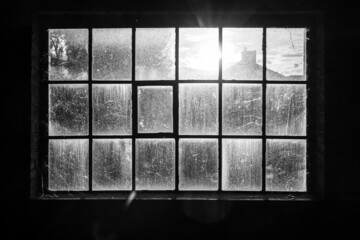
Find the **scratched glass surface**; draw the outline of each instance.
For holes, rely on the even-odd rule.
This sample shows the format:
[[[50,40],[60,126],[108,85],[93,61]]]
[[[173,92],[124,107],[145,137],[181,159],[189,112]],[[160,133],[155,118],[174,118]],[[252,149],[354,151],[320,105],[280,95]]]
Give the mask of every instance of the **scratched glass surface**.
[[[136,67],[135,72],[136,80],[175,80],[175,28],[136,28]]]
[[[223,139],[222,164],[222,189],[226,191],[261,191],[262,187],[262,139]]]
[[[297,81],[306,80],[306,42],[307,38],[306,35],[307,29],[303,28],[267,28],[267,74],[266,76],[268,80],[290,80]]]
[[[105,191],[108,190],[132,190],[132,139],[93,139],[93,175],[92,186],[93,190]]]
[[[263,80],[263,63],[262,48],[263,28],[223,28],[223,42],[222,53],[223,79],[230,80]]]
[[[218,139],[179,139],[179,190],[194,191],[213,191],[218,190]]]
[[[49,80],[88,80],[88,29],[49,29],[49,47],[48,52],[49,56],[48,73]]]
[[[136,190],[175,190],[175,139],[137,139],[136,142]]]
[[[48,189],[51,191],[83,191],[89,189],[88,168],[88,140],[82,139],[67,139],[63,140],[57,139],[49,139],[49,161],[48,170],[49,168],[48,177]]]
[[[219,75],[219,60],[220,56],[219,45],[219,32],[218,28],[179,28],[179,80],[217,80]]]
[[[222,112],[223,134],[226,135],[260,135],[262,132],[262,86],[259,84],[223,84],[223,103]]]
[[[132,28],[118,28],[116,29],[93,29],[93,52],[92,71],[92,75],[94,80],[131,80],[132,54]]]
[[[93,84],[93,99],[92,97],[93,104],[93,118],[92,122],[93,126],[93,134],[100,135],[128,135],[132,134],[132,88],[130,84]]]
[[[306,136],[306,86],[302,85],[291,84],[270,84],[267,85],[266,102],[267,105],[266,110],[266,133],[269,135],[283,135]]]
[[[214,135],[218,134],[218,84],[179,84],[179,134],[186,135]]]
[[[142,133],[173,132],[173,91],[172,86],[144,86],[142,87],[138,87],[138,132]]]
[[[291,140],[276,139],[272,140],[267,140],[266,165],[266,191],[293,191],[302,192],[306,191],[306,140]]]
[[[49,136],[74,135],[84,135],[88,134],[88,86],[84,84],[50,84],[49,87]]]

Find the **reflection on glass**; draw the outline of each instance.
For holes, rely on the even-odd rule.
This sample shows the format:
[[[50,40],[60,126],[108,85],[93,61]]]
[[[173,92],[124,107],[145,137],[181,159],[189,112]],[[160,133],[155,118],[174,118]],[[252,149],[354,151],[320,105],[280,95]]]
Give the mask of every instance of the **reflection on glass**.
[[[179,139],[179,190],[185,190],[212,191],[218,189],[218,139]]]
[[[230,191],[260,191],[262,188],[262,139],[223,139],[222,163],[222,189]]]
[[[93,87],[93,133],[99,135],[128,135],[132,133],[132,89],[130,84],[94,84]]]
[[[131,73],[132,55],[131,46],[132,34],[132,30],[128,28],[122,29],[93,29],[93,62],[92,75],[94,80],[131,80]]]
[[[49,55],[49,75],[48,73],[49,80],[88,80],[88,29],[49,29],[49,47],[48,51]]]
[[[179,79],[184,80],[217,80],[219,71],[219,45],[218,28],[179,28]]]
[[[306,191],[306,140],[285,140],[267,140],[266,165],[266,191],[297,191],[301,192]]]
[[[145,86],[143,87],[138,87],[138,132],[142,133],[173,132],[173,93],[172,86]]]
[[[175,80],[175,28],[137,28],[136,31],[136,80]]]
[[[84,135],[88,134],[88,86],[84,84],[50,84],[49,87],[49,136],[70,135]]]
[[[270,84],[267,86],[266,101],[266,133],[269,135],[291,135],[302,136],[306,135],[306,86],[294,84],[290,85],[280,84]]]
[[[260,28],[223,28],[223,42],[222,53],[223,79],[230,80],[234,79],[237,80],[263,80],[263,72],[262,63],[263,59],[262,52],[262,38],[263,30]]]
[[[92,186],[93,190],[132,190],[132,139],[93,139],[93,182]]]
[[[267,28],[267,67],[266,78],[269,80],[306,80],[306,63],[305,59],[306,45],[306,29],[302,28]]]
[[[175,139],[136,139],[136,190],[175,190]]]
[[[218,84],[179,84],[179,134],[186,135],[214,135],[218,134]]]
[[[49,173],[48,187],[50,191],[79,191],[88,190],[89,186],[88,171],[88,140],[82,139],[68,139],[64,140],[56,139],[50,139],[49,142]]]
[[[223,108],[222,112],[223,124],[223,134],[226,135],[258,135],[262,133],[262,86],[259,84],[223,84]]]

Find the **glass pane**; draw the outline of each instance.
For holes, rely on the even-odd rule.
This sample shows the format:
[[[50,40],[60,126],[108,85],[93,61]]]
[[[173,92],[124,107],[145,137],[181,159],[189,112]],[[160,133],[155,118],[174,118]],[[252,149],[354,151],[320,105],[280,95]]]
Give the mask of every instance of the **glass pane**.
[[[179,133],[183,135],[214,135],[218,134],[218,84],[179,84]]]
[[[267,97],[266,101],[267,105],[266,110],[266,134],[271,135],[299,135],[303,136],[306,135],[306,86],[302,85],[285,85],[281,84],[273,85],[269,84],[267,87]]]
[[[219,58],[220,54],[219,47],[219,39],[218,34],[219,30],[216,28],[179,28],[179,79],[184,80],[217,80],[219,71]]]
[[[49,32],[49,80],[88,80],[88,29],[50,29]]]
[[[266,169],[266,191],[306,191],[306,140],[267,140]]]
[[[131,80],[132,52],[131,46],[132,44],[132,29],[129,28],[125,29],[93,29],[93,50],[92,75],[94,80]]]
[[[175,143],[174,139],[136,139],[136,190],[175,190]]]
[[[260,28],[224,28],[223,31],[222,65],[223,67],[223,79],[231,80],[235,79],[238,80],[263,80],[263,67],[262,44],[263,30]]]
[[[179,190],[197,190],[201,191],[214,190],[218,190],[218,139],[179,139]]]
[[[132,190],[132,139],[94,139],[93,142],[93,190]]]
[[[136,80],[175,80],[175,28],[137,28],[136,31]]]
[[[223,154],[222,175],[222,186],[223,190],[236,191],[260,191],[262,188],[262,139],[223,139]]]
[[[48,187],[50,191],[77,191],[88,190],[89,186],[88,171],[88,140],[81,139],[77,139],[69,140],[71,139],[61,140],[57,139],[55,140],[49,140],[49,176]]]
[[[259,84],[223,84],[223,111],[222,115],[223,119],[223,135],[236,135],[240,134],[247,135],[260,135],[262,132],[262,86]]]
[[[306,80],[306,54],[305,56],[306,48],[306,28],[267,28],[267,67],[266,78],[269,80]]]
[[[49,136],[66,135],[84,135],[88,134],[88,86],[84,84],[50,84],[49,87]]]
[[[145,86],[143,87],[138,87],[138,132],[142,133],[173,132],[173,93],[172,86]]]
[[[100,135],[132,135],[132,89],[130,84],[94,84],[93,87],[93,133]]]

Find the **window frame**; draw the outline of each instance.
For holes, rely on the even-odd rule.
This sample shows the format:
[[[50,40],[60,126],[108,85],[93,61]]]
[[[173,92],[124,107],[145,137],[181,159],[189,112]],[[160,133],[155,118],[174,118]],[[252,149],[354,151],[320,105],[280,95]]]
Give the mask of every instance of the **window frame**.
[[[132,138],[132,186],[135,191],[135,141],[139,138],[168,138],[175,139],[175,185],[178,190],[179,138],[218,138],[219,170],[219,190],[212,191],[136,191],[135,199],[181,199],[254,200],[310,200],[321,199],[324,194],[324,77],[323,49],[324,44],[322,18],[322,14],[317,12],[293,13],[224,12],[164,13],[80,13],[38,13],[33,16],[32,49],[32,140],[31,163],[31,198],[38,199],[127,199],[132,191],[97,191],[91,192],[92,166],[92,139]],[[306,170],[311,173],[307,175],[307,192],[265,192],[265,184],[266,138],[265,126],[266,100],[266,85],[273,84],[305,84],[307,88],[307,123],[306,136],[302,137],[290,136],[272,136],[271,139],[307,139],[307,144]],[[183,27],[214,27],[219,29],[219,45],[222,46],[222,29],[228,27],[263,28],[263,80],[222,80],[222,59],[219,60],[219,78],[215,80],[179,80],[179,30]],[[306,48],[307,65],[306,69],[307,79],[303,81],[288,81],[266,80],[266,29],[271,27],[305,28],[309,29],[307,37],[312,41],[307,41]],[[222,140],[228,138],[251,138],[262,139],[262,192],[221,191]],[[48,156],[48,139],[89,139],[89,191],[61,191],[53,192],[47,190],[48,174],[47,166]],[[84,84],[88,85],[89,107],[89,135],[77,136],[48,136],[48,85],[57,83]],[[88,80],[74,81],[48,81],[48,60],[47,56],[48,46],[48,34],[47,29],[61,29],[72,28],[83,28],[88,29],[88,58],[89,62],[88,71]],[[175,28],[175,80],[141,81],[135,79],[135,28],[156,28],[158,27],[169,28]],[[92,28],[132,28],[132,75],[130,81],[112,80],[92,80]],[[222,83],[245,84],[262,84],[262,127],[263,131],[261,135],[222,136]],[[132,84],[132,135],[92,136],[92,84]],[[180,83],[218,83],[218,135],[178,135],[178,121],[179,87]],[[137,86],[149,86],[160,85],[173,86],[173,133],[137,133],[137,126]]]

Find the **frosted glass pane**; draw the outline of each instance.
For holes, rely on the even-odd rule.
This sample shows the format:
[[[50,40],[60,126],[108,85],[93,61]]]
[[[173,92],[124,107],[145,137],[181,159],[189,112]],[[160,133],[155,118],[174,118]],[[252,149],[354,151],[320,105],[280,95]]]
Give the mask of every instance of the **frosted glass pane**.
[[[222,113],[223,133],[225,135],[236,135],[240,134],[247,135],[260,135],[262,132],[262,86],[259,84],[223,84],[223,115]]]
[[[217,80],[219,71],[219,58],[220,54],[219,47],[219,39],[218,34],[219,30],[216,28],[179,28],[179,79],[184,80]]]
[[[69,140],[70,139],[62,140],[57,139],[55,140],[49,140],[49,173],[48,187],[50,191],[77,191],[88,190],[89,186],[88,171],[88,140],[81,139],[77,139]]]
[[[49,80],[88,80],[88,29],[49,29],[49,36]]]
[[[306,191],[306,140],[267,140],[266,169],[266,191]]]
[[[306,55],[306,28],[267,28],[267,71],[266,76],[268,80],[306,80],[306,63],[305,59]]]
[[[94,84],[93,87],[93,133],[99,135],[128,135],[132,134],[132,89],[130,84]]]
[[[223,155],[222,162],[222,189],[230,191],[260,191],[262,188],[262,139],[223,139],[223,143],[222,145],[223,149],[222,153]]]
[[[236,79],[237,80],[263,80],[263,63],[262,48],[263,28],[224,28],[223,31],[222,65],[223,67],[223,79],[230,80]]]
[[[214,190],[218,190],[218,139],[179,139],[179,190],[197,190],[201,191]]]
[[[94,139],[93,142],[93,190],[132,190],[132,139]]]
[[[174,139],[136,139],[136,190],[175,190],[175,143]]]
[[[173,91],[171,86],[145,86],[143,87],[138,87],[138,132],[142,133],[173,132]]]
[[[175,28],[136,28],[136,35],[136,80],[175,80]]]
[[[179,84],[179,133],[183,135],[214,135],[218,134],[218,84]]]
[[[88,86],[84,84],[50,84],[49,87],[49,136],[66,135],[84,135],[88,134]]]
[[[132,47],[132,29],[128,28],[122,29],[93,29],[93,50],[92,75],[94,80],[131,80],[132,52],[131,45]]]
[[[267,85],[267,97],[266,101],[267,105],[266,110],[266,133],[269,135],[298,135],[302,136],[306,135],[306,86],[302,85],[294,85],[296,84],[288,85]]]

